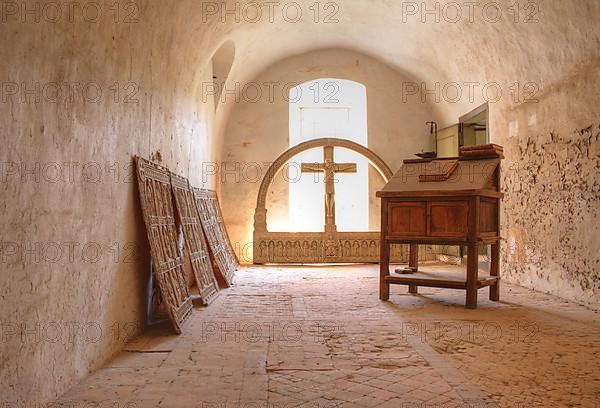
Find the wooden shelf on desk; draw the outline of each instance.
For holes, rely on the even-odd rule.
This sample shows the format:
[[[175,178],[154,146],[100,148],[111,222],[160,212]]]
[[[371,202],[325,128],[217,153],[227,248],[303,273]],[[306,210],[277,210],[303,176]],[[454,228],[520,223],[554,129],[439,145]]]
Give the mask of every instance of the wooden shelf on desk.
[[[448,272],[423,272],[421,271],[413,274],[404,275],[394,274],[385,277],[386,282],[391,284],[410,285],[425,287],[430,287],[454,289],[461,289],[466,290],[466,273]],[[499,277],[484,275],[479,275],[477,282],[478,289],[492,285],[499,281]]]

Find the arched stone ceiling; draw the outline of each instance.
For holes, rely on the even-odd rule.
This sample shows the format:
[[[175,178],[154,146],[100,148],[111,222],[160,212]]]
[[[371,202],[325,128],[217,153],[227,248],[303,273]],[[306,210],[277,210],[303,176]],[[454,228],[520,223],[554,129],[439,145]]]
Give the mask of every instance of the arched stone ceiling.
[[[269,21],[268,6],[262,5],[264,12],[261,20],[253,23],[243,12],[246,1],[226,1],[230,10],[240,3],[240,17],[216,14],[210,17],[211,23],[232,29],[226,35],[235,41],[237,53],[231,77],[240,82],[247,81],[274,62],[289,56],[319,48],[349,48],[381,59],[425,81],[467,80],[542,79],[546,82],[553,81],[583,60],[600,55],[600,31],[596,19],[600,14],[600,3],[596,0],[540,0],[519,2],[519,16],[512,0],[488,1],[477,2],[480,6],[467,7],[468,2],[441,0],[410,2],[395,0],[336,0],[337,10],[332,18],[339,22],[324,23],[327,3],[317,3],[322,12],[316,22],[313,10],[314,0],[298,0],[293,2],[303,10],[303,18],[296,23],[284,18],[283,6],[273,6],[273,22]],[[411,8],[434,10],[437,4],[440,10],[438,23],[436,14],[423,15]],[[454,18],[455,4],[460,6],[464,17],[455,22],[449,20]],[[531,14],[537,22],[524,22]],[[502,13],[499,19],[494,22],[497,9]]]
[[[357,51],[381,60],[432,88],[452,82],[460,84],[463,91],[468,92],[467,82],[476,82],[478,87],[471,105],[483,102],[481,86],[488,83],[499,83],[506,97],[513,84],[535,83],[540,92],[583,64],[600,56],[600,27],[593,16],[600,17],[600,0],[547,0],[519,1],[505,0],[470,2],[443,0],[423,0],[412,2],[396,0],[343,0],[315,3],[321,13],[316,17],[314,0],[275,3],[228,0],[224,3],[205,3],[200,10],[216,41],[215,48],[226,39],[234,40],[236,55],[227,86],[244,85],[272,64],[287,57],[320,48],[343,48]],[[222,132],[228,117],[229,108],[220,109],[216,124],[217,135]],[[449,117],[455,117],[465,105],[449,107]],[[249,3],[260,4],[263,17],[254,22],[256,8]],[[294,23],[295,9],[302,9],[303,17]],[[238,13],[223,14],[223,10],[234,11],[237,3]],[[331,22],[324,22],[329,14]],[[511,102],[507,96],[502,102]],[[458,9],[463,16],[458,18]]]

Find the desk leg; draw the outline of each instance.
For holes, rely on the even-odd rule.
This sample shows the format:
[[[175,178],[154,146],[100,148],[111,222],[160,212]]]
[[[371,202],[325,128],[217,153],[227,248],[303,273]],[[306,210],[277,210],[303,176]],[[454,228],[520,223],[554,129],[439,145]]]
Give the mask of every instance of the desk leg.
[[[499,247],[500,243],[498,242],[495,244],[491,245],[490,275],[492,276],[499,277]],[[490,291],[489,296],[490,300],[498,302],[500,299],[500,283],[498,280],[495,284],[490,286]]]
[[[416,244],[410,244],[409,255],[409,268],[415,268],[415,270],[418,270],[418,245]],[[409,285],[409,293],[412,294],[418,294],[418,286],[416,285]]]
[[[386,277],[390,275],[389,269],[390,251],[389,244],[383,238],[380,243],[380,300],[386,301],[389,300],[390,284],[386,281]]]
[[[466,301],[466,307],[469,309],[477,309],[477,295],[478,265],[478,245],[472,241],[468,246],[467,261]]]
[[[410,244],[409,255],[409,267],[412,268],[418,268],[418,245],[416,244]]]
[[[388,221],[388,206],[387,199],[383,198],[381,205],[381,221],[380,244],[380,288],[379,293],[380,300],[386,301],[389,300],[390,284],[385,280],[390,274],[389,270],[390,254],[390,245],[387,241],[386,233]]]

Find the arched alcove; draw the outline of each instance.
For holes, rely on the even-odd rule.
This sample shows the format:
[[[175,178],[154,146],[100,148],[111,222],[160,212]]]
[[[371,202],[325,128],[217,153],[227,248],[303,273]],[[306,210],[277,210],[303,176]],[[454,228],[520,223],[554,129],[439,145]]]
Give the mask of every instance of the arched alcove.
[[[290,102],[294,96],[291,88],[312,82],[321,78],[338,79],[357,84],[366,94],[367,126],[367,137],[359,142],[378,154],[395,171],[403,160],[416,152],[431,149],[426,122],[436,115],[430,104],[422,102],[419,95],[411,95],[402,100],[402,85],[413,80],[380,61],[363,54],[343,49],[322,49],[284,59],[252,79],[249,83],[261,86],[263,97],[257,100],[240,95],[240,102],[234,104],[224,135],[220,183],[224,217],[234,242],[252,242],[252,215],[260,182],[275,158],[291,147],[290,120]],[[289,184],[284,176],[276,176],[266,197],[269,210],[268,220],[270,231],[294,231],[289,227]],[[374,193],[385,184],[371,165],[369,171],[369,219],[368,230],[375,231],[379,222],[380,204]],[[352,159],[344,159],[345,149],[340,149],[334,153],[337,162],[357,162]],[[320,92],[321,99],[331,96],[332,89],[321,87]],[[247,262],[252,262],[252,250],[238,254]],[[313,204],[321,209],[324,203],[318,197]],[[306,96],[311,100],[314,96],[313,91],[308,90]],[[355,174],[340,175],[353,181]],[[322,188],[322,182],[314,182],[315,187]],[[231,95],[227,95],[227,103],[235,99]],[[331,129],[326,129],[328,134],[323,137],[331,137]],[[318,158],[301,162],[319,162]],[[315,154],[323,154],[322,149],[317,149]],[[322,220],[321,216],[316,215],[313,220]],[[270,88],[263,84],[275,84]]]
[[[379,232],[338,231],[335,219],[335,187],[331,177],[338,169],[333,157],[334,150],[349,150],[365,158],[386,182],[392,177],[392,170],[376,153],[357,143],[339,138],[319,138],[301,143],[283,152],[270,166],[261,182],[257,198],[254,218],[253,259],[254,263],[337,263],[360,262],[377,262],[379,255]],[[275,177],[285,165],[289,165],[291,159],[303,153],[319,147],[323,147],[325,160],[323,164],[314,164],[322,171],[330,174],[325,180],[329,185],[321,199],[327,209],[325,220],[325,227],[323,231],[290,232],[272,232],[268,230],[267,217],[267,194]],[[406,259],[406,251],[402,248],[397,248],[393,253],[394,260],[399,261]]]
[[[220,46],[211,59],[213,78],[214,101],[215,111],[219,105],[219,101],[225,86],[235,58],[235,45],[233,41],[229,40]]]

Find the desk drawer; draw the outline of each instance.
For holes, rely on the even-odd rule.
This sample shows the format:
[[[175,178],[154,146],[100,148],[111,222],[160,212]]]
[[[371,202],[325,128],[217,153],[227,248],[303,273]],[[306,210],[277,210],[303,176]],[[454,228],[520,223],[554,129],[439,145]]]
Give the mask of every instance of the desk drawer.
[[[388,220],[387,235],[391,238],[409,238],[413,237],[428,238],[443,238],[465,240],[468,234],[469,203],[465,200],[432,201],[410,201],[392,202],[388,204]]]

